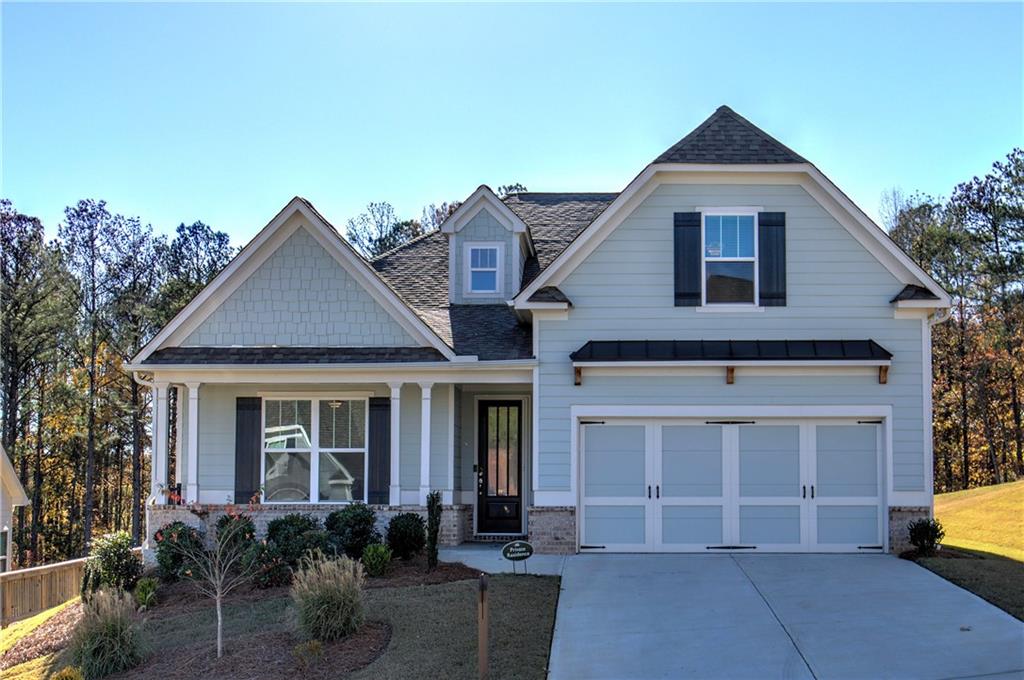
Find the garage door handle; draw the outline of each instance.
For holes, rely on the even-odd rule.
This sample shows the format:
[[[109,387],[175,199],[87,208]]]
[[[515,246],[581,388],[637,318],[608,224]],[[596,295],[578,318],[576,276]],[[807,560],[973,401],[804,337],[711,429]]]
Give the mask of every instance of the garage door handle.
[[[659,498],[660,500],[660,485],[656,485],[656,498]]]
[[[805,498],[807,497],[806,489],[806,485],[805,484],[802,488],[802,497]]]
[[[651,487],[652,486],[648,485],[648,497],[650,500],[651,496]]]
[[[814,485],[811,485],[811,498],[814,499],[815,497],[815,490]]]

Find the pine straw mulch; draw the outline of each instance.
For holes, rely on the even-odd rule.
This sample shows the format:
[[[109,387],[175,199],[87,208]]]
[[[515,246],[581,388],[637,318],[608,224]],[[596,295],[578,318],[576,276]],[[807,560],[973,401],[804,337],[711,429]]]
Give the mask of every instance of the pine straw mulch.
[[[372,621],[367,623],[355,633],[341,640],[324,644],[319,658],[298,659],[295,648],[302,640],[293,633],[285,631],[272,632],[228,638],[225,642],[224,656],[217,660],[215,643],[210,642],[153,655],[140,666],[121,674],[110,676],[113,680],[143,677],[158,677],[164,680],[193,680],[198,677],[222,680],[262,680],[266,678],[302,678],[310,680],[328,680],[361,669],[376,660],[387,649],[391,636],[391,628],[387,623]]]
[[[62,650],[69,644],[75,628],[82,615],[82,606],[80,602],[76,602],[51,617],[33,631],[20,640],[0,657],[0,671],[39,657]]]
[[[81,617],[81,603],[76,603],[54,616],[25,637],[0,657],[0,669],[5,669],[65,648],[69,643],[75,627]],[[367,577],[365,583],[367,589],[434,585],[477,578],[480,572],[460,563],[439,563],[436,569],[427,573],[425,554],[420,554],[407,561],[393,560],[385,576],[373,578]],[[180,581],[172,584],[161,584],[158,591],[159,604],[145,613],[145,617],[159,616],[165,612],[176,615],[208,609],[212,601],[197,592],[189,582]],[[288,596],[289,587],[262,590],[252,587],[242,588],[230,594],[225,600],[225,605],[265,600]],[[286,663],[295,664],[291,650],[298,641],[290,636],[282,657]],[[281,649],[273,645],[273,637],[282,638],[283,633],[269,633],[251,638],[267,638],[268,647],[275,647],[275,655],[283,654]],[[213,669],[192,668],[191,672],[198,672],[200,677],[222,677]],[[335,652],[333,645],[324,645],[325,656],[330,655],[333,661]],[[208,650],[196,648],[198,657],[209,657]],[[254,658],[262,656],[257,649],[251,649],[246,653]],[[375,637],[367,639],[371,647]],[[166,671],[160,663],[161,675]],[[264,661],[254,667],[266,666]],[[349,639],[359,639],[361,633]],[[249,677],[244,675],[232,676],[240,678]],[[317,674],[304,677],[318,678]],[[351,670],[362,666],[353,666]]]

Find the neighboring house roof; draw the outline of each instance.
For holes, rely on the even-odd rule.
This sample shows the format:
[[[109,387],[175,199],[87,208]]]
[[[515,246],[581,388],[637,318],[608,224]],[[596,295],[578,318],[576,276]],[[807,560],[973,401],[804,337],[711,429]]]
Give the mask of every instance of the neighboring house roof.
[[[807,163],[805,159],[726,106],[721,106],[698,127],[655,159],[653,163],[704,163],[723,164],[774,163]]]
[[[0,485],[2,485],[5,497],[10,497],[12,506],[24,506],[29,504],[29,498],[17,475],[12,462],[3,446],[0,444]]]
[[[667,340],[663,341],[590,341],[570,355],[575,363],[606,362],[645,362],[668,361],[684,362],[719,361],[890,361],[893,354],[872,340]]]
[[[933,293],[927,289],[918,285],[908,284],[894,297],[889,301],[893,303],[911,300],[938,300],[939,298]]]
[[[222,364],[318,364],[417,362],[445,361],[445,356],[435,349],[427,347],[191,347],[171,347],[157,350],[144,361],[144,365]]]

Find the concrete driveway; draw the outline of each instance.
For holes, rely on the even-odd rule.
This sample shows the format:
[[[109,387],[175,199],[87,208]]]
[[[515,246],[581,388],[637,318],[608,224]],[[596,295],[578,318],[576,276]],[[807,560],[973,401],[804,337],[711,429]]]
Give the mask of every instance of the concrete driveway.
[[[643,678],[818,678],[874,679],[879,678],[1024,678],[1024,623],[913,563],[882,555],[583,555],[566,559],[551,654],[550,679]]]

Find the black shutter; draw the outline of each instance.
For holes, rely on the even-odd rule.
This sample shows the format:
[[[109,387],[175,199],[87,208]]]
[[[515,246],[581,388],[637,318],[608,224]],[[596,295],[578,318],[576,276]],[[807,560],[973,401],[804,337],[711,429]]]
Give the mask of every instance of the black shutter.
[[[675,306],[699,306],[701,302],[701,247],[700,243],[701,213],[674,213],[674,278]]]
[[[234,503],[246,503],[259,491],[261,463],[261,397],[237,397],[236,402],[235,465],[235,478]]]
[[[389,504],[390,464],[390,399],[374,397],[369,400],[368,467],[368,497],[367,502],[371,504]]]
[[[786,255],[785,212],[763,212],[758,214],[759,232],[758,236],[759,274],[759,305],[764,306],[786,306]]]

